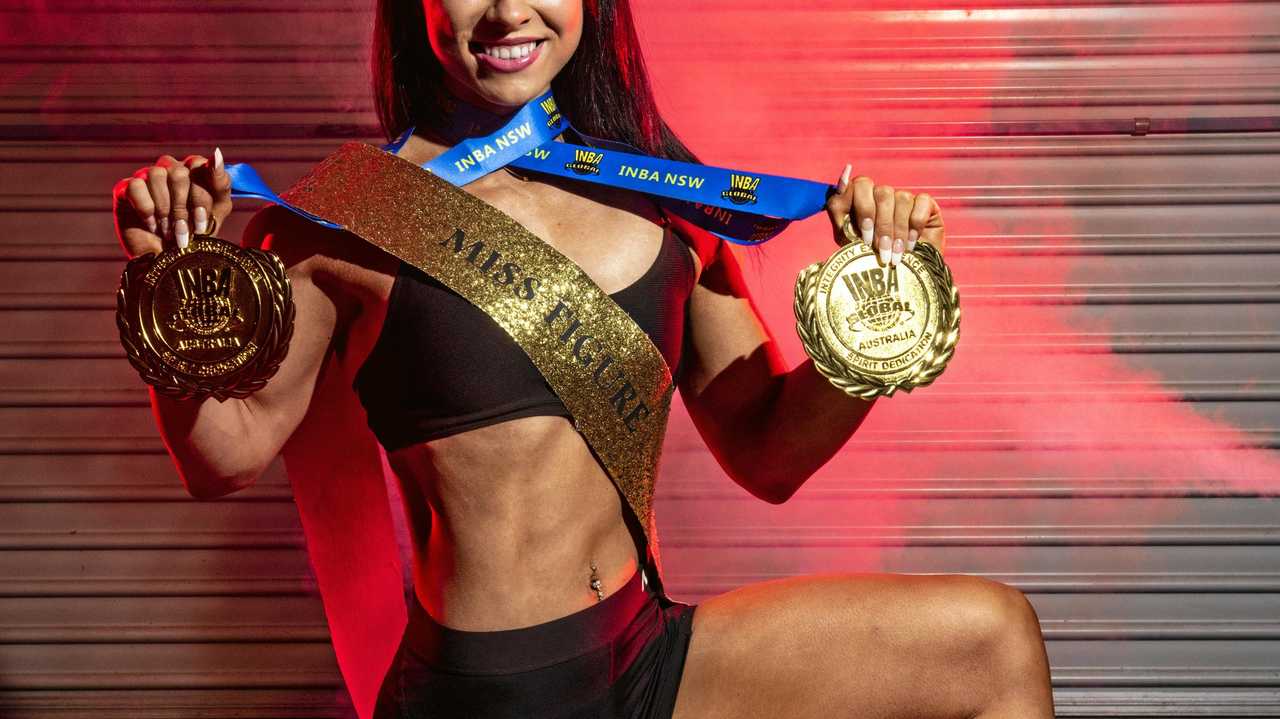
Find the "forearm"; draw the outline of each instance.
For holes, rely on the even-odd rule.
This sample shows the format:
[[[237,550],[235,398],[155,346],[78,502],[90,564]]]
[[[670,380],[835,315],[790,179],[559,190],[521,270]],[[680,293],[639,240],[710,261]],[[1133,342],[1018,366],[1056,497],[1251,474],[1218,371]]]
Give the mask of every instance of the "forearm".
[[[784,501],[842,448],[868,415],[875,402],[852,397],[837,388],[815,368],[811,358],[789,371],[773,378],[774,386],[766,393],[752,423],[740,436],[739,453],[741,471],[759,495],[775,503]]]
[[[256,443],[250,440],[253,429],[253,411],[244,399],[229,399],[221,403],[214,398],[179,400],[156,392],[154,388],[149,388],[152,409],[162,438],[188,492],[197,498],[213,498],[225,495],[251,485],[265,467],[256,450]]]

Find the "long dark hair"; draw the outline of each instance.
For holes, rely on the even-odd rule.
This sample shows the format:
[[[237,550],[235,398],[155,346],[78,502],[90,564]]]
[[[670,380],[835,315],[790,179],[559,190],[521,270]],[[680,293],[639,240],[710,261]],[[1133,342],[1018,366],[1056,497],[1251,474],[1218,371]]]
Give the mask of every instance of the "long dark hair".
[[[657,109],[632,17],[629,0],[584,0],[584,24],[580,43],[571,59],[551,83],[559,108],[575,127],[588,134],[634,145],[649,155],[690,162],[700,162],[667,125]],[[449,102],[443,82],[444,70],[429,43],[421,0],[378,0],[372,49],[372,80],[378,118],[388,140],[398,137],[410,124],[426,125],[448,112]]]

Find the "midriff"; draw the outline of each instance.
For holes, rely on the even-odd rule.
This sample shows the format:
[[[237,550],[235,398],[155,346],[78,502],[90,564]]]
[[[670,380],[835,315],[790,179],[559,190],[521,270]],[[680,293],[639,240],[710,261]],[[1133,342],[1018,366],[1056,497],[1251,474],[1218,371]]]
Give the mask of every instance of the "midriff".
[[[567,418],[533,415],[402,448],[387,456],[399,480],[413,543],[413,587],[424,607],[442,625],[463,630],[488,631],[525,627],[562,617],[597,603],[597,595],[590,586],[591,564],[596,563],[605,597],[622,586],[639,567],[639,549],[624,520],[621,496]]]

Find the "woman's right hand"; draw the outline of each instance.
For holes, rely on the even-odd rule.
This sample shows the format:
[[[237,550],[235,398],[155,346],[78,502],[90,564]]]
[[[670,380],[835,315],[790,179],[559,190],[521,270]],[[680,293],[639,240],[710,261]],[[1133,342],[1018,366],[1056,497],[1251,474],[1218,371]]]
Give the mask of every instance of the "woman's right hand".
[[[190,155],[181,162],[169,154],[159,157],[154,165],[142,167],[131,176],[120,180],[113,188],[113,206],[117,238],[129,258],[148,253],[158,253],[174,245],[185,249],[193,234],[205,234],[213,221],[220,228],[232,209],[230,177],[225,170],[220,149],[215,148],[213,162],[201,155]]]

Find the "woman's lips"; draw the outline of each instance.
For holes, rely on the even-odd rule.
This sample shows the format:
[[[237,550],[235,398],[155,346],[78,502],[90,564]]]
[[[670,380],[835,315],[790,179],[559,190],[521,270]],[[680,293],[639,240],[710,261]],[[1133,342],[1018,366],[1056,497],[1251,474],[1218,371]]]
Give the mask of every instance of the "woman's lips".
[[[478,64],[499,72],[516,72],[532,64],[537,58],[545,41],[539,40],[533,43],[532,50],[522,57],[503,58],[491,53],[498,52],[506,52],[512,55],[511,49],[521,47],[521,45],[486,45],[482,43],[472,43],[472,53],[477,59]],[[528,43],[523,44],[526,48]]]

